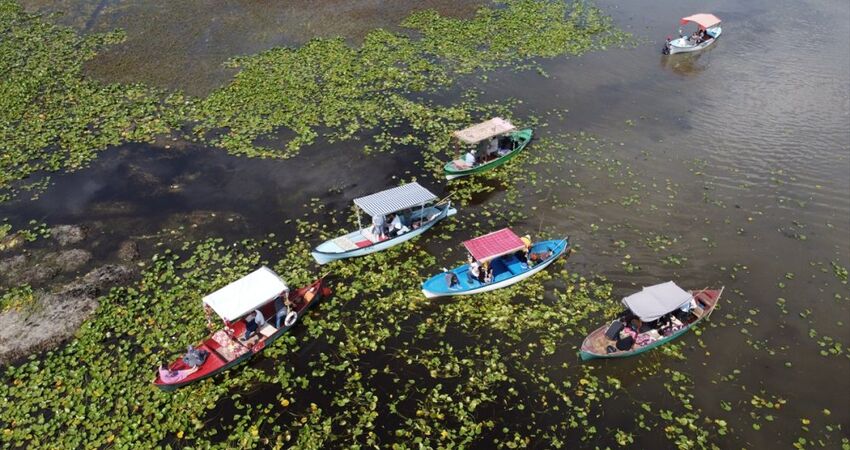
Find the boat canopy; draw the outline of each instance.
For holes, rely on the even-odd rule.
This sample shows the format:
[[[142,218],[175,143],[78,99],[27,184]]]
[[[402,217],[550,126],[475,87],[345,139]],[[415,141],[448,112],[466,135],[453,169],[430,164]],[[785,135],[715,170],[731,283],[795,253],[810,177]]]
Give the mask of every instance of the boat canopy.
[[[274,271],[264,266],[259,269],[204,297],[203,303],[209,306],[224,320],[230,322],[235,320],[271,301],[287,289],[285,282]]]
[[[464,242],[463,244],[475,260],[482,262],[488,261],[500,256],[516,252],[524,248],[525,244],[510,228],[505,228]]]
[[[476,144],[487,139],[507,133],[516,130],[516,127],[507,120],[497,117],[461,130],[453,132],[454,137],[467,144]]]
[[[644,287],[642,291],[623,298],[623,303],[636,315],[643,321],[647,322],[656,320],[660,317],[677,309],[686,304],[692,299],[692,295],[678,286],[672,280],[665,283]]]
[[[680,22],[681,25],[685,25],[690,22],[693,22],[699,25],[700,29],[704,29],[712,27],[718,25],[721,21],[720,19],[712,14],[704,13],[699,13],[681,19]]]
[[[434,194],[420,185],[416,182],[406,184],[366,196],[354,199],[354,203],[365,212],[371,216],[381,216],[421,205],[433,201],[438,198]]]

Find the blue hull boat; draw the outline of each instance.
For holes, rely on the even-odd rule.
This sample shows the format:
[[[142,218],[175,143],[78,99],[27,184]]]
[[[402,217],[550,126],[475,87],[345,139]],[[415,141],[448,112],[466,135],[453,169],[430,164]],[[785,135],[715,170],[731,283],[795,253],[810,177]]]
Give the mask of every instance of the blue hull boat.
[[[430,278],[423,283],[423,293],[428,298],[447,296],[470,295],[495,290],[515,284],[540,272],[562,255],[569,250],[569,237],[559,240],[551,240],[543,241],[533,244],[529,253],[536,254],[551,253],[548,257],[531,266],[523,262],[514,254],[510,254],[493,259],[490,263],[493,269],[493,280],[488,283],[477,280],[469,273],[469,265],[465,264],[450,271],[456,275],[458,283],[451,287],[448,286],[449,272],[441,273]]]

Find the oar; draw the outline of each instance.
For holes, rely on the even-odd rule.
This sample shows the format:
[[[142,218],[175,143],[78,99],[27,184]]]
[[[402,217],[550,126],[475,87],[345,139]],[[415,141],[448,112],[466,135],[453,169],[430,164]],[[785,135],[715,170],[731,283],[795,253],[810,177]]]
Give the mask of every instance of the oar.
[[[445,202],[449,199],[454,195],[454,193],[450,193],[450,194],[439,200],[438,201],[436,204],[441,204]]]

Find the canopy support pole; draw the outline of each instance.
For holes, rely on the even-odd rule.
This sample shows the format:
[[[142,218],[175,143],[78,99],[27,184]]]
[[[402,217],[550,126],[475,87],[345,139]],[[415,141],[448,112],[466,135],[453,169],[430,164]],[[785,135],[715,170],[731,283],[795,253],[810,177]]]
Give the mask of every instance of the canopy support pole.
[[[361,218],[360,213],[360,209],[359,207],[355,207],[356,214],[357,218],[358,229],[361,230],[362,230]]]

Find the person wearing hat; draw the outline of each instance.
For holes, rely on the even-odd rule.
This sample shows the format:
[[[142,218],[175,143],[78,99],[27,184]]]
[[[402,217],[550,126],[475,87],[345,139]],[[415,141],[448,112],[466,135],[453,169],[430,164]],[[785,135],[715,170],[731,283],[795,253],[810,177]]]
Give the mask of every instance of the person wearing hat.
[[[517,253],[517,257],[523,262],[527,264],[529,261],[529,253],[532,247],[532,243],[530,235],[526,234],[520,238],[524,245],[524,249]]]

